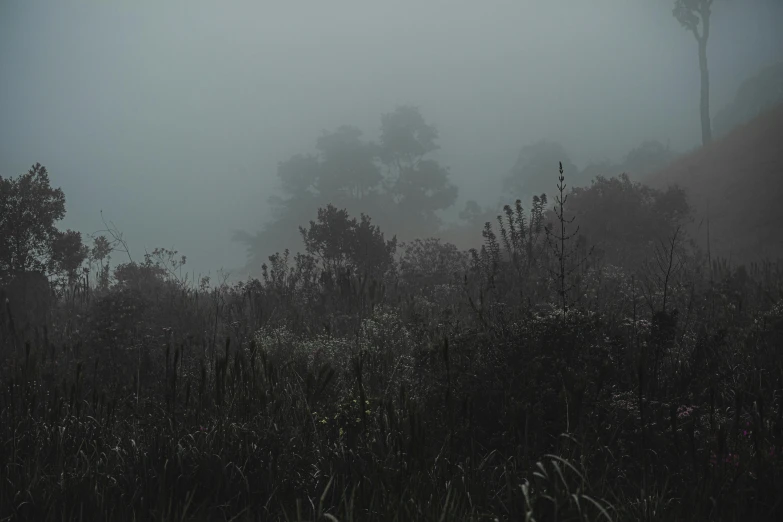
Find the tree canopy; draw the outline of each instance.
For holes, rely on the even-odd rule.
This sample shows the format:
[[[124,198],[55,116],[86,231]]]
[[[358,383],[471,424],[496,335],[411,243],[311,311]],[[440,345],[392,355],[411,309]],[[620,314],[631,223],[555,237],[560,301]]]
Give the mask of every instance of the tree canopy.
[[[268,254],[297,246],[292,240],[298,227],[319,208],[327,208],[331,205],[351,213],[369,215],[386,230],[406,238],[436,233],[442,223],[437,213],[453,205],[457,198],[457,187],[449,180],[449,170],[429,156],[438,149],[436,128],[427,122],[417,107],[405,105],[382,115],[378,142],[366,140],[361,130],[353,126],[344,125],[333,131],[324,132],[316,141],[314,153],[296,155],[278,164],[277,174],[280,181],[280,194],[269,198],[275,210],[274,219],[255,235],[240,231],[234,237],[248,246],[250,256],[258,265]]]
[[[361,219],[351,218],[345,209],[339,210],[331,204],[318,210],[318,219],[310,222],[308,228],[300,227],[299,229],[308,254],[319,260],[324,268],[335,273],[346,268],[371,275],[382,275],[393,262],[393,258],[397,243],[396,237],[386,241],[379,227],[371,224],[371,219],[362,213]]]
[[[603,254],[604,260],[611,263],[632,265],[640,263],[646,254],[645,246],[669,237],[677,227],[690,217],[690,208],[685,192],[677,186],[671,186],[662,191],[631,181],[627,174],[622,174],[617,177],[597,176],[588,187],[575,187],[570,195],[568,213],[578,221],[582,235]]]
[[[0,273],[43,271],[50,267],[53,260],[64,264],[64,268],[70,268],[74,261],[68,258],[74,253],[67,251],[79,248],[74,246],[75,233],[69,231],[64,235],[57,230],[54,224],[65,216],[65,197],[62,190],[51,186],[47,170],[39,163],[35,163],[27,173],[14,178],[4,178],[0,175]],[[63,251],[58,253],[58,247],[62,247]]]

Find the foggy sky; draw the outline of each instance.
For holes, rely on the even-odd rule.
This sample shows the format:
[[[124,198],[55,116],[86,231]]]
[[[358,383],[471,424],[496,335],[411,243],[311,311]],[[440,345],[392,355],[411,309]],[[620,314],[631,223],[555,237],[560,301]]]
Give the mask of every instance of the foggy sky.
[[[440,131],[439,160],[448,165],[460,190],[459,209],[467,198],[490,204],[500,196],[500,180],[512,166],[520,146],[543,138],[561,141],[580,168],[589,160],[618,159],[645,139],[667,140],[680,151],[700,142],[698,108],[699,84],[696,42],[671,16],[672,0],[346,1],[313,2],[221,1],[73,1],[2,0],[0,8],[0,174],[15,177],[37,161],[48,167],[53,185],[64,188],[68,213],[61,226],[89,233],[101,228],[100,210],[125,233],[135,259],[157,246],[174,247],[189,256],[188,267],[202,273],[244,264],[244,247],[230,240],[234,229],[257,230],[268,215],[267,199],[277,188],[276,165],[296,153],[312,151],[318,134],[344,124],[358,125],[371,139],[377,135],[381,115],[399,104],[415,104]],[[744,78],[783,56],[783,3],[775,0],[716,0],[709,51],[713,115],[730,99]]]

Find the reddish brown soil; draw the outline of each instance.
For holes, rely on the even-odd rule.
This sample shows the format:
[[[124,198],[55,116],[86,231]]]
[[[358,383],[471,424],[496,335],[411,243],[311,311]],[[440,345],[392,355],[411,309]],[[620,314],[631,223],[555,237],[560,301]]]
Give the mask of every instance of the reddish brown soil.
[[[783,104],[762,114],[750,122],[735,129],[725,137],[685,155],[664,170],[645,177],[642,182],[656,188],[662,188],[675,183],[687,190],[695,220],[688,229],[691,234],[703,248],[707,243],[707,223],[709,219],[710,245],[713,255],[727,258],[739,263],[768,259],[783,258]]]

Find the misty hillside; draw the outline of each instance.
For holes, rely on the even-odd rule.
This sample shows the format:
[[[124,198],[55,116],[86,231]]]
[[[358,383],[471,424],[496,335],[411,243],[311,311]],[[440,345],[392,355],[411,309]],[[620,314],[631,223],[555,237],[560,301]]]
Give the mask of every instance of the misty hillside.
[[[708,145],[683,156],[665,169],[645,177],[642,181],[660,189],[674,182],[686,190],[693,213],[694,220],[689,231],[698,244],[707,249],[707,220],[709,224],[710,247],[713,255],[724,256],[736,262],[758,261],[763,258],[777,258],[783,255],[783,190],[783,105],[779,105],[756,117],[748,123],[737,127],[725,136]]]
[[[761,114],[783,103],[783,61],[764,68],[754,75],[746,79],[739,88],[733,100],[716,113],[713,119],[713,128],[716,136],[724,136],[739,125],[745,124]]]
[[[288,2],[177,0],[158,2],[0,0],[0,489],[0,522],[783,522],[783,30],[783,0],[743,0],[435,2]]]

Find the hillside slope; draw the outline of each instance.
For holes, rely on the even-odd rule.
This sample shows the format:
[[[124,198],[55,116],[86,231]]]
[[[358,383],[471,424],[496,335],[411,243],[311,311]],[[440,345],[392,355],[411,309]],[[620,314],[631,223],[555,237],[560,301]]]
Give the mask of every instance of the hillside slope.
[[[783,105],[778,105],[712,143],[683,156],[663,170],[647,176],[641,181],[653,187],[660,188],[675,183],[684,188],[688,194],[695,218],[689,229],[692,236],[704,248],[707,243],[707,217],[710,225],[710,244],[713,255],[725,257],[740,264],[767,258],[772,259],[783,258]]]
[[[779,62],[761,70],[755,75],[745,80],[738,90],[733,100],[726,106],[715,114],[712,123],[714,137],[721,137],[726,135],[733,129],[739,125],[747,123],[760,114],[783,103],[783,62]]]

